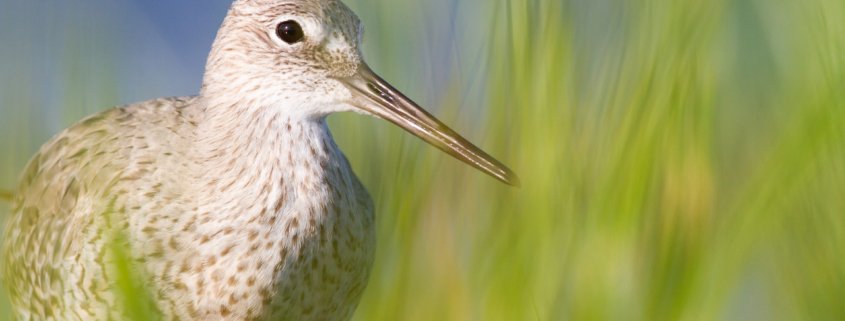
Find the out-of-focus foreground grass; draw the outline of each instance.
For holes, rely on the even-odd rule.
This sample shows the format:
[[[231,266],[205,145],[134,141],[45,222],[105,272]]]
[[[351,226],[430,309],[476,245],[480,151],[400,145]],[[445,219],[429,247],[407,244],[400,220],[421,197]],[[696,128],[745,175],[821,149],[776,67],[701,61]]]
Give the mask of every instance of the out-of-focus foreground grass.
[[[348,114],[330,118],[336,137],[377,203],[379,255],[356,320],[751,320],[845,320],[845,151],[845,2],[838,0],[720,0],[698,1],[656,0],[499,0],[495,1],[419,0],[348,0],[368,26],[366,56],[376,71],[518,172],[524,184],[518,189],[506,187],[383,122]],[[20,95],[0,95],[3,111],[23,118],[13,127],[1,128],[2,182],[7,187],[41,141],[22,134],[42,124]],[[70,115],[84,114],[90,100],[72,99],[67,108]],[[95,101],[117,95],[106,86]],[[76,79],[67,79],[66,87],[73,90]],[[59,118],[63,126],[76,119]]]

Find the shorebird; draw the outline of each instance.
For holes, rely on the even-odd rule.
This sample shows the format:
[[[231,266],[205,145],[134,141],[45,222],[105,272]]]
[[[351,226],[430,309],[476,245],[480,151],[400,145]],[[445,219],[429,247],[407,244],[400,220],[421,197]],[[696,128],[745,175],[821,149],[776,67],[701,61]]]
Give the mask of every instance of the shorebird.
[[[63,131],[44,145],[28,164],[17,190],[5,236],[3,274],[16,317],[23,320],[123,320],[125,311],[113,290],[115,281],[113,243],[121,242],[150,291],[152,309],[165,320],[349,320],[365,288],[375,252],[373,202],[334,142],[324,119],[331,113],[353,111],[388,120],[459,159],[504,182],[515,185],[518,179],[510,170],[441,123],[370,70],[360,54],[362,27],[358,17],[338,0],[237,0],[232,4],[210,52],[199,96],[158,99],[115,108],[91,116]]]

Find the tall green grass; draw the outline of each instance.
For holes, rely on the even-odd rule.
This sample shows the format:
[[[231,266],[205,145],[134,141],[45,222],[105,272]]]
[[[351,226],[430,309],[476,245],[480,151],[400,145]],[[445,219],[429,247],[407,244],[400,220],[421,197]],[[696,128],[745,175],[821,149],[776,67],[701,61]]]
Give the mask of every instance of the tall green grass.
[[[367,25],[365,54],[372,68],[456,129],[513,168],[523,180],[521,189],[506,187],[384,122],[355,115],[339,115],[329,118],[335,136],[377,203],[378,253],[370,284],[354,319],[358,320],[845,320],[845,160],[845,2],[838,0],[693,0],[472,0],[349,0]],[[2,128],[2,181],[7,187],[38,142],[22,145],[12,127]],[[0,96],[3,111],[17,115],[31,136],[48,130],[31,113],[6,106],[33,100],[21,94]],[[67,107],[70,114],[88,107],[75,98]]]
[[[839,1],[818,0],[795,3],[784,1],[512,1],[494,1],[486,26],[481,56],[456,56],[459,65],[484,60],[483,106],[468,106],[461,96],[467,89],[459,70],[442,100],[433,102],[436,112],[516,169],[525,184],[520,190],[505,187],[397,131],[366,121],[335,119],[334,128],[379,204],[379,254],[373,279],[357,316],[358,320],[582,320],[845,319],[841,298],[845,293],[845,206],[845,110],[843,74],[845,70],[845,5]],[[427,28],[418,26],[412,39],[424,39]],[[458,12],[468,15],[479,12],[470,7]]]

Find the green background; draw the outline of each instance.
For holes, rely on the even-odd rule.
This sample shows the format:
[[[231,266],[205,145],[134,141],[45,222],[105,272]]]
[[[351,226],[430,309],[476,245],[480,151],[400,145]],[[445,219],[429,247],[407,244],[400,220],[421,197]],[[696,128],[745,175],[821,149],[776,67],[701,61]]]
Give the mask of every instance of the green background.
[[[522,179],[522,188],[506,187],[385,122],[349,114],[329,118],[335,137],[377,202],[378,258],[355,320],[845,320],[845,102],[845,1],[833,0],[349,0],[367,27],[364,53],[370,65],[395,86],[516,171]],[[219,0],[197,9],[183,2],[82,0],[78,2],[0,0],[0,187],[10,189],[28,158],[51,136],[83,116],[114,105],[163,96],[197,93],[204,56],[229,3]],[[9,315],[6,301],[0,305],[0,319]],[[8,204],[1,204],[0,215],[8,214]]]

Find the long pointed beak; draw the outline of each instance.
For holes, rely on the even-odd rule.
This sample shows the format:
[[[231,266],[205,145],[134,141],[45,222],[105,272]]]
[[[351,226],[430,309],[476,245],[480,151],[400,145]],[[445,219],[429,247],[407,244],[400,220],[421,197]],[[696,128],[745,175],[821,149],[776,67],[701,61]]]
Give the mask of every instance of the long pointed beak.
[[[372,71],[366,64],[362,63],[354,75],[339,79],[353,92],[352,105],[383,119],[388,120],[441,150],[495,178],[507,184],[514,186],[520,186],[519,178],[507,167],[474,145],[445,125],[393,87]]]

